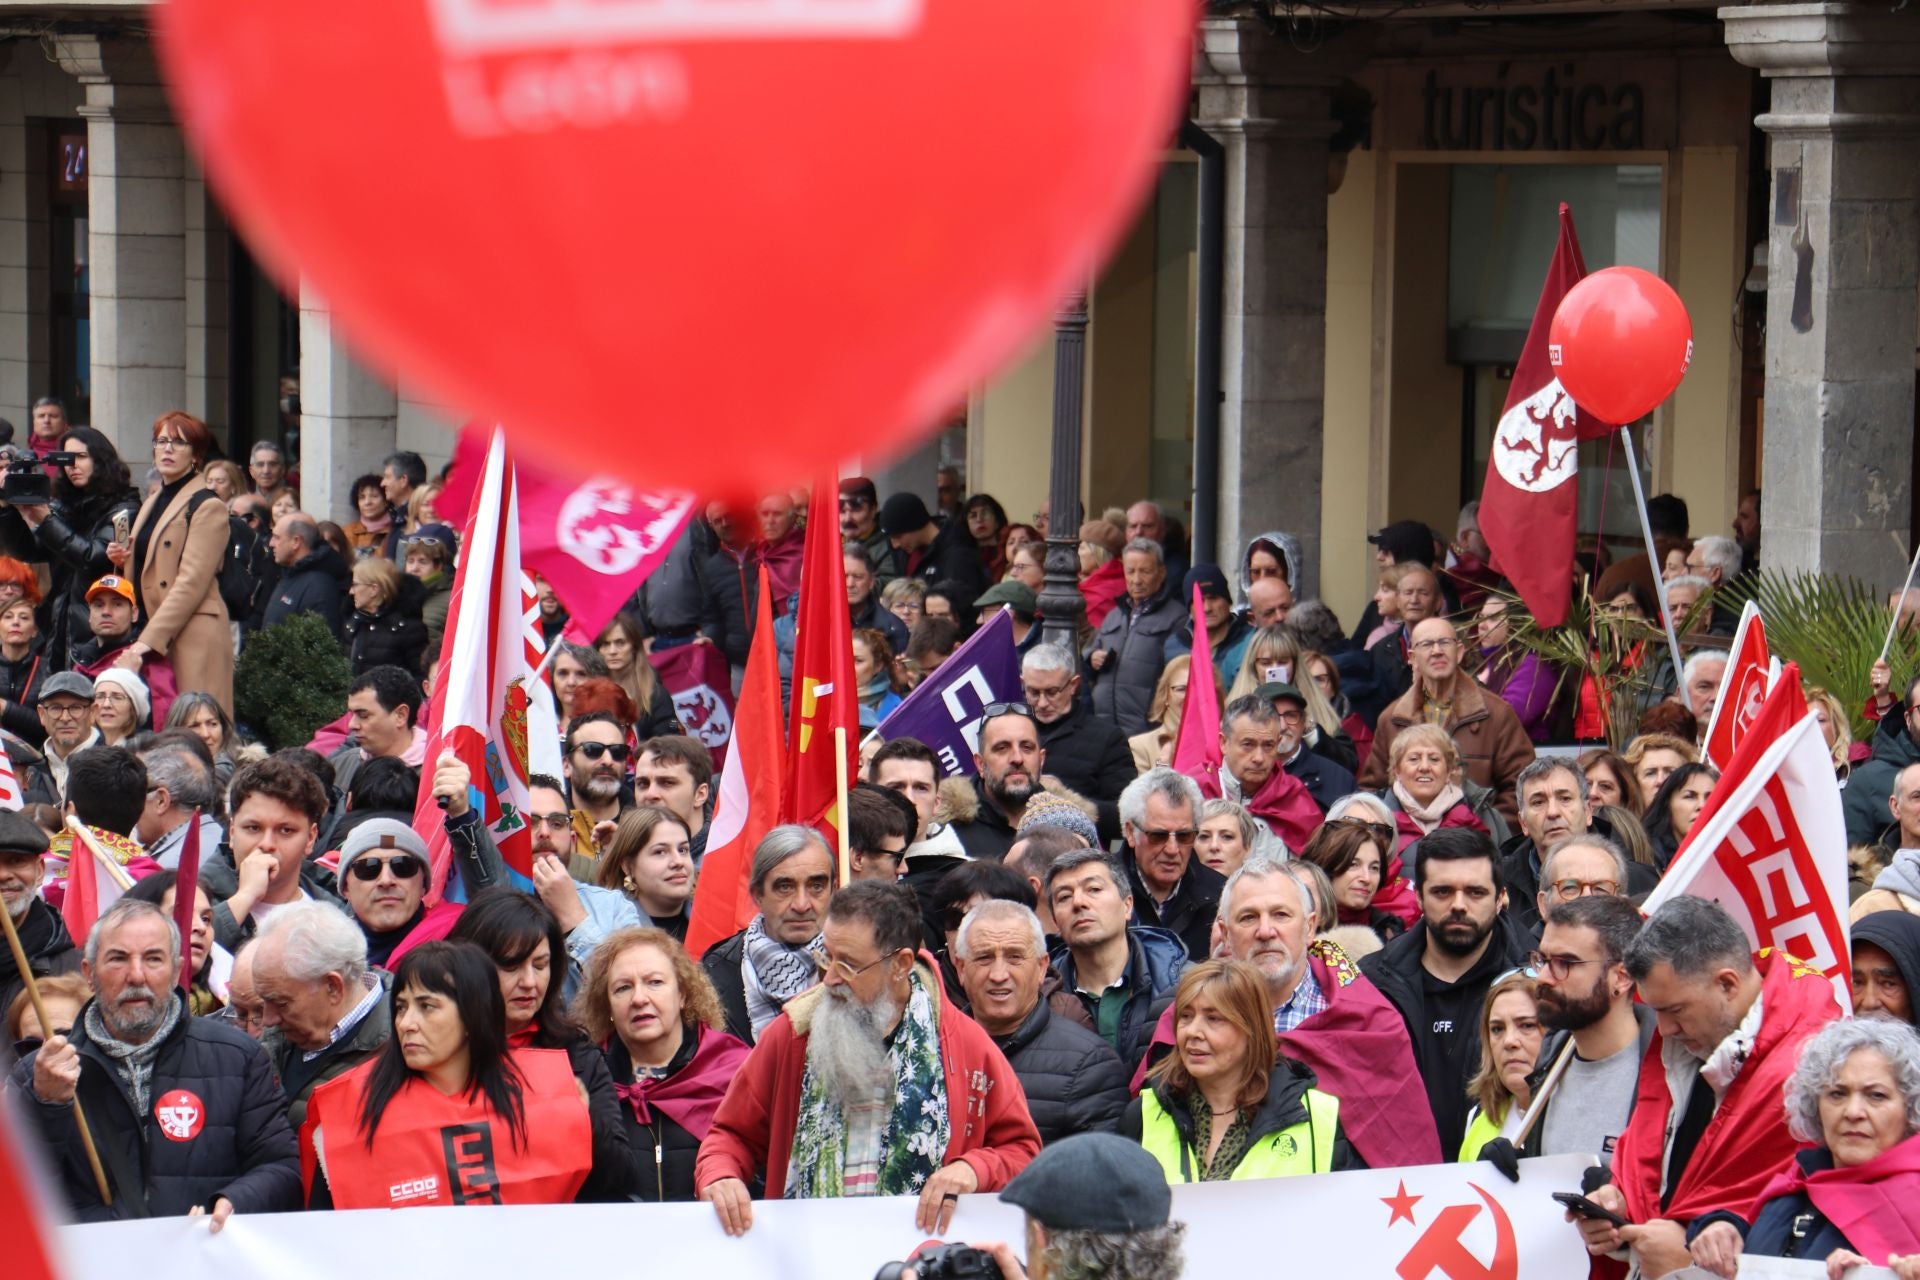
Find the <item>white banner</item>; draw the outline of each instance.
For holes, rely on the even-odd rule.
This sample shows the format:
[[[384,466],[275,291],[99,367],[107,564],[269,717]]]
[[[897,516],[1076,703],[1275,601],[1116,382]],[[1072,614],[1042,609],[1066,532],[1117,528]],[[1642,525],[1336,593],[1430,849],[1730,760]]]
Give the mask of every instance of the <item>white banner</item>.
[[[740,1240],[725,1237],[709,1204],[427,1208],[233,1217],[220,1235],[210,1235],[204,1219],[156,1219],[64,1228],[59,1237],[72,1280],[207,1280],[433,1280],[438,1277],[650,1275],[768,1280],[866,1280],[885,1262],[903,1259],[924,1240],[913,1226],[912,1198],[755,1202],[753,1229]],[[1360,1280],[1562,1280],[1587,1274],[1587,1254],[1550,1193],[1578,1189],[1588,1157],[1565,1156],[1523,1161],[1517,1185],[1486,1164],[1433,1166],[1175,1187],[1173,1217],[1187,1224],[1185,1278],[1207,1280],[1244,1275],[1251,1260],[1283,1262],[1286,1274]],[[948,1238],[968,1242],[1009,1241],[1024,1255],[1023,1214],[990,1195],[963,1196]]]

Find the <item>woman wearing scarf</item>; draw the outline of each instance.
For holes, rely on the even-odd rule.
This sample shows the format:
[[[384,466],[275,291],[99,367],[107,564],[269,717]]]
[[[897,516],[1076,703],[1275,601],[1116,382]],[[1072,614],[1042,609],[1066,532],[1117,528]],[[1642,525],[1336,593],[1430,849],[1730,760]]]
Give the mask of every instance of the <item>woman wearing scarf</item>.
[[[463,1203],[550,1204],[571,1202],[589,1178],[589,1109],[562,1051],[526,1045],[510,1046],[499,982],[487,954],[468,942],[434,941],[410,951],[397,965],[390,997],[393,1034],[378,1056],[318,1088],[311,1096],[300,1148],[309,1208],[395,1208]],[[442,1134],[451,1127],[462,1131],[462,1141],[449,1143]]]
[[[506,1042],[510,1049],[554,1050],[563,1053],[571,1075],[567,1092],[586,1098],[591,1132],[592,1165],[573,1199],[578,1202],[623,1202],[641,1189],[639,1155],[628,1143],[613,1082],[603,1058],[565,1011],[561,983],[555,979],[555,966],[565,964],[564,936],[552,911],[540,899],[505,886],[476,893],[449,935],[449,940],[472,943],[488,956],[496,969],[503,1006]]]
[[[1406,850],[1419,838],[1443,826],[1466,826],[1489,834],[1497,848],[1509,837],[1504,820],[1493,804],[1492,792],[1469,783],[1472,794],[1453,780],[1458,768],[1458,753],[1451,737],[1438,725],[1425,723],[1409,726],[1396,735],[1390,747],[1389,764],[1392,781],[1382,797],[1394,814],[1399,836],[1398,852],[1406,862]]]
[[[729,1083],[749,1053],[747,1045],[721,1030],[724,1016],[712,985],[675,938],[656,928],[627,928],[610,935],[595,951],[574,1009],[590,1038],[600,1046],[620,1100],[625,1134],[642,1170],[639,1196],[648,1201],[694,1201],[694,1162]]]
[[[1689,1227],[1689,1248],[1696,1265],[1732,1280],[1741,1254],[1825,1261],[1830,1277],[1861,1265],[1891,1267],[1902,1280],[1920,1279],[1920,1221],[1912,1209],[1920,1195],[1920,1034],[1902,1024],[1877,1017],[1838,1020],[1807,1041],[1785,1091],[1788,1125],[1795,1138],[1814,1144],[1797,1152],[1744,1217],[1728,1212],[1705,1214]]]
[[[353,480],[351,495],[358,518],[344,528],[343,532],[357,559],[379,557],[381,548],[392,526],[392,510],[386,499],[378,474],[368,473]]]

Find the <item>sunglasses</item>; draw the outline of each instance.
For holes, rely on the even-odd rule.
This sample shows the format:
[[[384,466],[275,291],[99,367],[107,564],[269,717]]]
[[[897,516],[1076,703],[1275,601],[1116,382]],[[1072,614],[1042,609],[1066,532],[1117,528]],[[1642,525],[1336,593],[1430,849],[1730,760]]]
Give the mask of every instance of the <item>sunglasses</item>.
[[[1363,830],[1383,842],[1392,842],[1397,833],[1394,826],[1353,817],[1343,817],[1329,821],[1326,825],[1330,827],[1357,829]]]
[[[631,748],[624,744],[606,744],[594,742],[576,743],[573,749],[582,754],[590,761],[597,761],[608,754],[617,762],[625,762],[631,754]]]
[[[390,868],[396,880],[408,880],[421,873],[422,861],[413,854],[398,854],[388,858],[365,856],[355,859],[350,865],[349,870],[353,877],[363,882],[377,881],[384,869]]]
[[[1032,716],[1026,703],[1015,701],[1000,701],[986,704],[983,708],[981,717],[982,725],[987,720],[1004,715]]]

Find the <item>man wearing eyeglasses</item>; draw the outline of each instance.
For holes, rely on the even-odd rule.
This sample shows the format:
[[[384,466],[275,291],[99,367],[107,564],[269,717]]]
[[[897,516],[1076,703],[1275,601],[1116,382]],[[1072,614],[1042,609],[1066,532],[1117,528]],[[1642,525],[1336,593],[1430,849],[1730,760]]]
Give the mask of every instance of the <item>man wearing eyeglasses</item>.
[[[711,1202],[727,1235],[740,1236],[753,1225],[749,1182],[763,1174],[765,1199],[916,1195],[915,1228],[926,1234],[945,1234],[962,1194],[1000,1189],[1036,1155],[1041,1144],[1017,1075],[983,1028],[945,999],[940,978],[919,948],[923,926],[912,893],[900,886],[864,881],[838,891],[827,906],[820,959],[821,985],[791,1000],[769,1024],[727,1091],[701,1148],[694,1175],[700,1198]]]
[[[1593,825],[1586,776],[1569,757],[1540,757],[1521,772],[1517,782],[1521,833],[1503,846],[1499,873],[1509,892],[1508,912],[1517,927],[1530,937],[1537,936],[1548,912],[1555,903],[1597,891],[1608,895],[1650,892],[1657,879],[1648,868],[1636,877],[1634,867],[1608,838],[1612,830],[1603,828],[1600,840],[1581,841]]]
[[[1414,674],[1413,684],[1381,713],[1368,757],[1362,765],[1358,780],[1360,787],[1377,790],[1389,784],[1392,741],[1402,730],[1419,723],[1439,723],[1454,740],[1465,776],[1495,793],[1495,804],[1510,825],[1519,819],[1514,787],[1519,774],[1535,759],[1535,748],[1514,710],[1461,668],[1462,645],[1449,620],[1431,616],[1412,626],[1410,649]]]
[[[390,976],[370,967],[366,937],[334,908],[317,902],[302,902],[275,913],[245,951],[264,1026],[257,1036],[271,1059],[287,1100],[288,1120],[297,1133],[305,1120],[308,1100],[315,1089],[373,1057],[392,1036],[388,999]]]
[[[1138,773],[1125,735],[1112,721],[1096,716],[1080,696],[1082,681],[1078,659],[1069,650],[1057,645],[1040,644],[1027,651],[1021,659],[1022,694],[1039,732],[1049,774],[1068,789],[1095,803],[1100,838],[1107,843],[1121,834],[1117,798]]]
[[[1193,857],[1202,795],[1195,781],[1167,767],[1156,767],[1136,779],[1122,794],[1119,805],[1124,836],[1130,851],[1125,861],[1133,897],[1134,923],[1164,929],[1180,938],[1194,962],[1203,961],[1210,955],[1212,930],[1225,878]]]
[[[65,795],[69,760],[74,754],[97,743],[100,739],[93,722],[93,687],[91,679],[73,672],[61,672],[46,678],[35,710],[47,735],[44,756],[45,766],[58,795]]]

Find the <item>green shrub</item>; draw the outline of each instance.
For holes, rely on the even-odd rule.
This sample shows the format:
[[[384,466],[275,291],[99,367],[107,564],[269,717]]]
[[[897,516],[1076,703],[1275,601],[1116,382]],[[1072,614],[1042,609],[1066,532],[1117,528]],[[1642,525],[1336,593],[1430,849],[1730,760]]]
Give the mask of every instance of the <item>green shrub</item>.
[[[313,613],[301,613],[249,637],[241,650],[234,674],[236,717],[253,729],[271,750],[305,746],[319,727],[343,715],[351,676],[350,664],[323,619]]]

